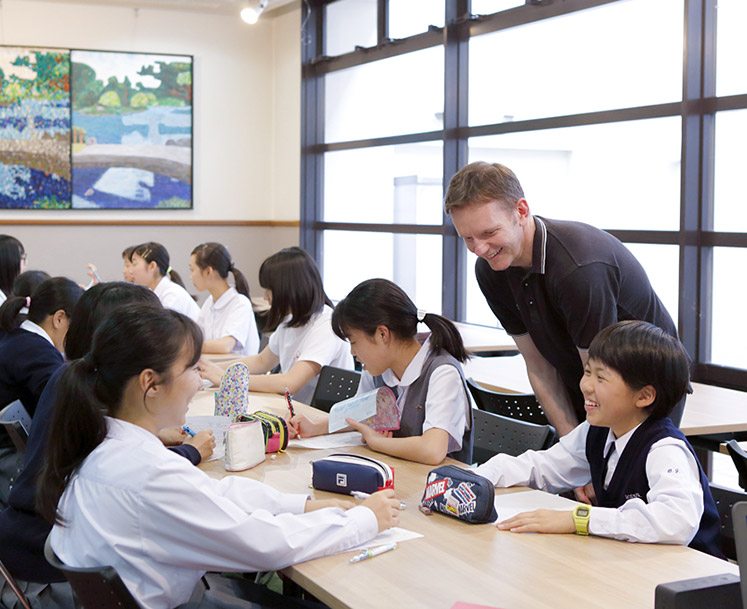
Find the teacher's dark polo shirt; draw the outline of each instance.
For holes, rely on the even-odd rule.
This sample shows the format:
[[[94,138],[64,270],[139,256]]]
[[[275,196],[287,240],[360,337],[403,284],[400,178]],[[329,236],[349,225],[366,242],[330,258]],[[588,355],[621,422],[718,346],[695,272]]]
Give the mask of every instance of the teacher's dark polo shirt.
[[[607,326],[618,321],[631,319],[647,321],[663,329],[672,336],[677,336],[676,326],[654,291],[642,266],[627,248],[615,237],[597,228],[578,222],[551,220],[535,216],[535,228],[531,269],[512,267],[504,271],[493,271],[485,259],[478,259],[475,270],[479,285],[489,305],[509,335],[518,336],[529,334],[539,351],[558,371],[567,389],[580,420],[584,420],[583,398],[579,386],[583,371],[578,349],[587,349],[597,333]]]

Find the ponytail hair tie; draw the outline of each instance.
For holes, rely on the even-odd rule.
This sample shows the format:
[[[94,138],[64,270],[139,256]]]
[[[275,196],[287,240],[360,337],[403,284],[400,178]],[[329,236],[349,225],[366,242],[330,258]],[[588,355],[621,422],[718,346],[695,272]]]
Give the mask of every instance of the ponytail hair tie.
[[[31,304],[31,298],[32,297],[28,296],[26,298],[26,308],[30,308]]]
[[[166,271],[166,275],[169,275],[172,271],[172,267],[170,266],[169,266]]]
[[[235,265],[234,261],[230,261],[229,266],[229,271],[230,271],[234,270],[235,266]]]
[[[418,322],[423,322],[427,314],[426,310],[418,309],[416,314]]]

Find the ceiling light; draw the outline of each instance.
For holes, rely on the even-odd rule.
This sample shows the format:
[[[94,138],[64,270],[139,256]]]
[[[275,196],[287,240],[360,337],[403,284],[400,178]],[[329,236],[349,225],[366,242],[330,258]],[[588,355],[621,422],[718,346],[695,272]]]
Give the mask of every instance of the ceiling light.
[[[252,3],[241,11],[240,14],[242,20],[249,24],[256,24],[259,17],[268,4],[268,0],[261,0],[257,3]]]

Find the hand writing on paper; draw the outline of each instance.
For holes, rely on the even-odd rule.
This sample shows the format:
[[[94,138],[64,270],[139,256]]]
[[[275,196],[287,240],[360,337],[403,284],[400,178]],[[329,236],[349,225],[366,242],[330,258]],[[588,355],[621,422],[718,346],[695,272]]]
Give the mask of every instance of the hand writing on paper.
[[[392,438],[392,431],[377,431],[365,423],[359,422],[347,417],[345,420],[348,425],[356,431],[361,433],[363,442],[368,445],[371,449],[380,451],[381,444],[380,440],[384,438]]]
[[[326,416],[316,421],[312,421],[305,416],[300,414],[296,414],[287,421],[289,428],[289,434],[291,438],[299,437],[306,438],[321,435],[327,433],[328,425]]]
[[[182,444],[186,439],[188,437],[185,431],[179,427],[162,428],[158,433],[158,437],[165,446],[174,446]]]
[[[184,444],[193,445],[199,452],[202,460],[209,458],[213,453],[216,443],[212,430],[202,430],[192,437],[184,441]]]
[[[306,501],[304,512],[309,512],[330,507],[346,510],[350,509],[356,505],[354,502],[348,500],[336,499],[332,499],[318,500],[310,499]]]
[[[394,489],[387,489],[374,493],[360,504],[372,510],[376,516],[378,524],[378,531],[380,532],[399,524],[400,501],[396,496]]]
[[[534,511],[521,513],[507,520],[497,523],[497,528],[504,530],[508,530],[515,533],[528,532],[553,533],[575,533],[576,529],[572,512],[546,509],[542,509]]]
[[[225,370],[213,362],[204,357],[201,357],[198,363],[198,371],[201,378],[209,380],[214,386],[219,386]]]

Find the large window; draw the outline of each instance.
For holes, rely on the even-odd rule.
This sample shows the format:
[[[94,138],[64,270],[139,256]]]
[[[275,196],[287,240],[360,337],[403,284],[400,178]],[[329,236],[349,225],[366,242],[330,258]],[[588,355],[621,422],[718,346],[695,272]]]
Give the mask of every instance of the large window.
[[[420,306],[471,323],[497,324],[474,279],[475,257],[467,252],[442,209],[443,192],[451,176],[469,161],[503,162],[518,174],[533,212],[551,218],[581,220],[611,232],[625,243],[644,266],[658,294],[680,328],[681,336],[695,363],[694,379],[747,389],[747,358],[742,357],[741,272],[747,260],[747,196],[743,187],[744,135],[747,131],[747,76],[743,66],[747,45],[742,26],[747,20],[745,0],[574,0],[547,2],[534,0],[311,0],[311,13],[304,32],[302,244],[321,262],[329,295],[338,300],[360,281],[377,275],[395,280]]]

